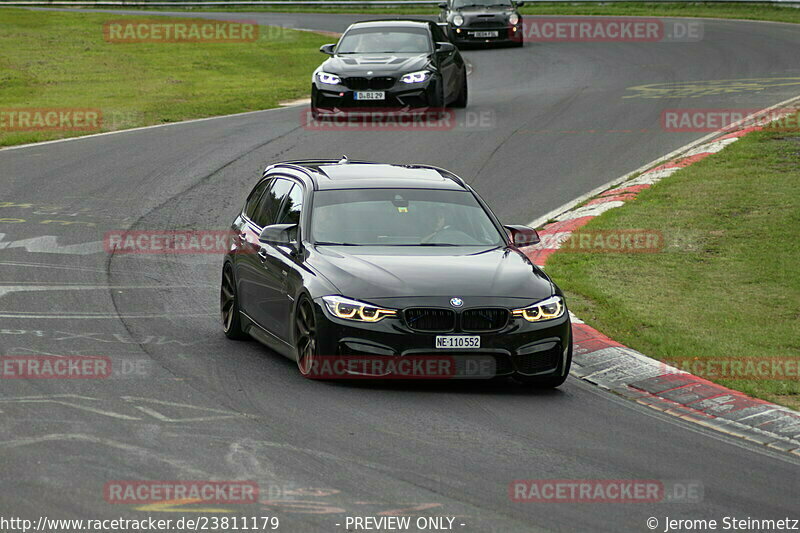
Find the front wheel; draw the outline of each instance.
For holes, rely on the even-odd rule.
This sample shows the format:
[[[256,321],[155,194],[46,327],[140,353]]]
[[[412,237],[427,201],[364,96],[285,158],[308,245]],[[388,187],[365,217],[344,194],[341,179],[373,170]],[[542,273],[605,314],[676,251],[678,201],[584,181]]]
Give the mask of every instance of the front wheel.
[[[247,337],[242,328],[235,281],[232,268],[230,263],[226,263],[223,269],[222,280],[220,294],[220,305],[223,331],[227,338],[234,340],[241,340]]]
[[[446,104],[445,102],[444,87],[443,80],[437,78],[429,96],[429,108],[438,113],[443,113]]]
[[[457,99],[452,103],[453,107],[458,108],[464,108],[467,106],[468,96],[468,92],[467,77],[466,70],[464,70],[463,75],[463,79],[462,86]]]
[[[295,346],[297,353],[297,363],[300,374],[309,379],[314,379],[317,369],[318,357],[317,334],[316,321],[314,313],[313,305],[307,297],[303,296],[299,301],[295,315]]]

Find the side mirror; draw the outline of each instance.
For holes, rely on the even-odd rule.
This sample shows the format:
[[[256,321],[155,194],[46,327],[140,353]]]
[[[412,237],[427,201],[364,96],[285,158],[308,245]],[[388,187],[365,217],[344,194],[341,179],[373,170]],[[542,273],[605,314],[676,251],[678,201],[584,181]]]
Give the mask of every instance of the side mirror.
[[[291,255],[298,251],[298,244],[296,240],[298,224],[273,224],[264,227],[259,236],[259,242],[263,244],[269,245],[281,248],[288,248]]]
[[[438,7],[443,10],[445,10],[449,7],[448,6],[447,2],[442,2],[438,4]]]
[[[449,42],[436,42],[436,53],[449,53],[455,51],[456,49],[455,45]]]
[[[514,2],[517,7],[524,7],[525,3],[526,2],[519,0],[521,1],[518,1]]]
[[[328,55],[333,55],[334,53],[335,44],[325,44],[320,47],[319,51]]]
[[[508,233],[511,240],[515,246],[522,247],[534,245],[540,243],[540,238],[536,230],[527,226],[521,225],[509,225],[504,226]]]

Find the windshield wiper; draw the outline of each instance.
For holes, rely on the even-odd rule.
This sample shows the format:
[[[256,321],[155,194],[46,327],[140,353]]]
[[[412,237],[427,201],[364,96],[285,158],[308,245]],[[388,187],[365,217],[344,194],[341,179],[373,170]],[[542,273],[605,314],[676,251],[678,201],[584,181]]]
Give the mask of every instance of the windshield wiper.
[[[440,246],[463,246],[458,244],[446,243],[419,243],[415,244],[394,244],[390,246],[403,246],[407,247],[414,246],[431,247]]]
[[[325,246],[360,246],[359,244],[349,243],[338,242],[322,241],[316,241],[314,244],[318,246],[322,245]]]

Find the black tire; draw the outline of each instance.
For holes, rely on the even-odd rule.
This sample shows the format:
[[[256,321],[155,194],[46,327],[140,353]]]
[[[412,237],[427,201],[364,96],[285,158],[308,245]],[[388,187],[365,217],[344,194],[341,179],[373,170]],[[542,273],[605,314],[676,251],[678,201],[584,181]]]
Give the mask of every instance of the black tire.
[[[532,376],[514,376],[514,379],[519,383],[523,385],[533,387],[539,389],[548,389],[557,388],[565,382],[569,374],[569,370],[571,366],[573,347],[571,343],[563,376],[538,377]]]
[[[512,42],[512,46],[515,47],[522,47],[524,46],[524,42],[521,37],[520,40],[513,40]]]
[[[318,356],[319,357],[316,333],[316,320],[313,305],[310,298],[303,296],[299,299],[295,314],[294,337],[295,348],[297,351],[297,365],[301,375],[309,379],[314,379],[317,372]]]
[[[234,340],[243,340],[248,337],[241,328],[241,318],[238,303],[235,280],[232,267],[230,263],[226,263],[223,269],[220,293],[220,304],[223,332],[227,338]]]
[[[311,100],[310,107],[311,111],[311,115],[314,120],[319,120],[321,115],[318,109],[317,102],[317,91],[316,86],[312,83]]]
[[[433,95],[431,99],[429,108],[434,111],[438,113],[444,113],[445,105],[446,107],[444,92],[443,80],[437,79],[434,87],[432,91]]]
[[[463,74],[463,79],[462,86],[457,99],[453,102],[452,106],[456,108],[464,108],[467,106],[468,98],[468,89],[466,69]]]

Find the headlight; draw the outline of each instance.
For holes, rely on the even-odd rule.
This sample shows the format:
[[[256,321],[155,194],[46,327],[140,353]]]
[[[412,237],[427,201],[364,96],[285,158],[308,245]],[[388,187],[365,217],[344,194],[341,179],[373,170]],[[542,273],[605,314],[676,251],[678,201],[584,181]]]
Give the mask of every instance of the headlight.
[[[514,13],[512,13],[509,17],[509,23],[512,25],[517,25],[519,22],[519,18],[518,14]]]
[[[321,71],[317,73],[317,77],[322,83],[329,84],[338,84],[342,81],[339,76]]]
[[[323,299],[329,312],[333,315],[339,318],[365,322],[377,322],[384,318],[396,316],[396,310],[380,308],[367,303],[361,302],[338,296],[324,296]]]
[[[565,308],[562,297],[557,296],[553,296],[524,308],[513,310],[512,314],[516,317],[520,317],[530,322],[536,322],[559,318],[564,314]]]
[[[403,75],[400,79],[401,82],[406,83],[417,83],[422,82],[426,80],[430,77],[430,71],[425,70],[411,73]]]
[[[455,15],[452,20],[453,25],[457,26],[461,26],[464,22],[463,16],[459,15]]]

